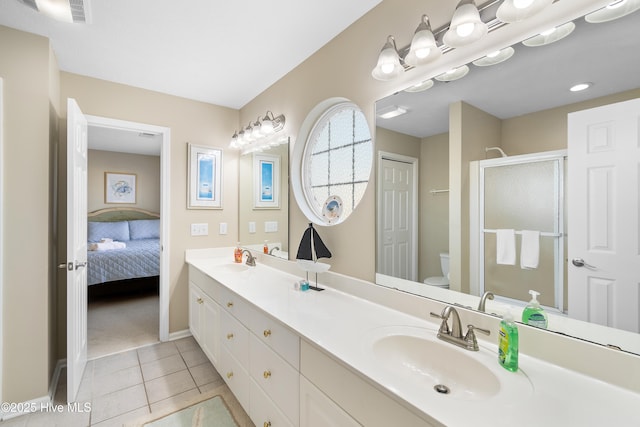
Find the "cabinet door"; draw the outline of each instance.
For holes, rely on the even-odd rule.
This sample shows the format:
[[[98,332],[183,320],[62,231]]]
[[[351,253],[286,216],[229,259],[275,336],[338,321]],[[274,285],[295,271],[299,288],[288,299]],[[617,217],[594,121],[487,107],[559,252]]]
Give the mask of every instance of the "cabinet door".
[[[356,421],[304,377],[300,375],[300,427],[352,427],[361,426]]]
[[[193,336],[200,345],[201,343],[201,316],[202,311],[201,307],[204,302],[201,291],[192,283],[190,283],[189,288],[189,328]]]
[[[218,304],[210,298],[203,294],[202,298],[204,302],[201,306],[201,335],[200,339],[202,348],[205,353],[214,365],[214,366],[218,366],[220,342],[220,308]]]

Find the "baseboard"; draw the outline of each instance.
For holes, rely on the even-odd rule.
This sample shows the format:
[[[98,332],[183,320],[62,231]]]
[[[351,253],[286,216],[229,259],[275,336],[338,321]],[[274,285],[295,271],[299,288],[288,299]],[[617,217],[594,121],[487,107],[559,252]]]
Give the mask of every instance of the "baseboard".
[[[170,333],[169,336],[169,341],[172,341],[192,336],[192,335],[189,329],[185,329],[180,331]]]
[[[51,405],[51,400],[50,396],[45,396],[23,402],[17,403],[12,403],[7,406],[8,411],[4,410],[0,410],[0,420],[5,421],[23,415],[30,413],[43,411],[41,410],[46,409]]]
[[[53,401],[55,397],[55,394],[60,377],[61,371],[66,367],[67,363],[66,358],[64,359],[59,359],[56,364],[50,383],[49,392],[49,396],[51,401]]]

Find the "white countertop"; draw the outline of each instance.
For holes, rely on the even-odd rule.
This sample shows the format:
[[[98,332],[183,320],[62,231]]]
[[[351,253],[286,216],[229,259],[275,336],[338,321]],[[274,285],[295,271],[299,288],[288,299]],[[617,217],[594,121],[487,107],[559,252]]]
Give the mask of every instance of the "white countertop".
[[[200,270],[289,327],[306,340],[315,344],[365,377],[392,396],[448,426],[513,426],[558,426],[579,425],[583,426],[640,425],[640,395],[630,391],[528,356],[521,353],[519,357],[520,370],[516,373],[507,372],[497,363],[497,346],[479,340],[481,351],[470,352],[448,344],[484,364],[505,384],[517,384],[503,388],[501,393],[486,399],[439,394],[429,388],[419,389],[383,366],[370,352],[371,339],[387,328],[400,327],[420,328],[421,333],[436,333],[438,323],[415,317],[330,288],[320,292],[295,290],[293,284],[301,278],[260,264],[240,272],[223,267],[233,263],[230,254],[223,257],[187,258],[187,262]]]

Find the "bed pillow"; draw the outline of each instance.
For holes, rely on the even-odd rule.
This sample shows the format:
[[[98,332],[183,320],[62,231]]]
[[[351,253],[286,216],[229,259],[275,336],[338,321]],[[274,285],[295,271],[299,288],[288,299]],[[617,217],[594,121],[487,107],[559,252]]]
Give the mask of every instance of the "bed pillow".
[[[154,239],[159,238],[160,230],[159,223],[160,223],[159,219],[155,219],[151,220],[135,220],[129,221],[129,231],[131,240],[146,239]]]
[[[101,239],[106,238],[110,238],[116,241],[126,241],[130,240],[129,225],[127,221],[119,221],[115,222],[88,222],[88,242],[100,242]]]

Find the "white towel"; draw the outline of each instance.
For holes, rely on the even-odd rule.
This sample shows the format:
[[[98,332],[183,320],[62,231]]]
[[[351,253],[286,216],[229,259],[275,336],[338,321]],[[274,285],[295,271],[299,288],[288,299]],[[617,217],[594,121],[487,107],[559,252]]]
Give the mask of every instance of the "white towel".
[[[496,263],[504,265],[515,265],[516,256],[515,235],[515,231],[512,229],[498,229],[496,232]]]
[[[123,242],[98,242],[96,243],[90,243],[88,247],[89,251],[102,251],[120,249],[124,249],[127,245]]]
[[[540,231],[522,230],[520,264],[522,269],[534,269],[538,267],[539,261],[539,245]]]

